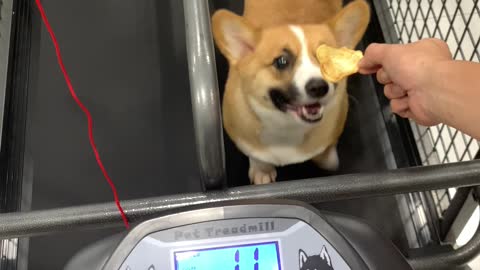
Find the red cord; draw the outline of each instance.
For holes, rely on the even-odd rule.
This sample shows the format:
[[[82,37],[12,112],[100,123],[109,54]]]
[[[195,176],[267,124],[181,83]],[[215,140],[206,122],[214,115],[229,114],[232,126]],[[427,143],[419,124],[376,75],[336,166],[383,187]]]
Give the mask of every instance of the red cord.
[[[35,0],[36,4],[41,16],[44,23],[49,33],[55,49],[58,63],[67,85],[69,89],[71,95],[80,108],[84,113],[87,118],[88,122],[88,132],[90,144],[96,159],[97,163],[101,170],[112,191],[114,197],[115,203],[120,213],[126,228],[129,229],[129,223],[126,215],[121,205],[116,188],[112,180],[108,174],[102,162],[96,146],[94,141],[93,132],[93,120],[90,112],[80,100],[77,95],[73,87],[69,76],[64,65],[58,42],[52,29],[42,5],[40,0]]]

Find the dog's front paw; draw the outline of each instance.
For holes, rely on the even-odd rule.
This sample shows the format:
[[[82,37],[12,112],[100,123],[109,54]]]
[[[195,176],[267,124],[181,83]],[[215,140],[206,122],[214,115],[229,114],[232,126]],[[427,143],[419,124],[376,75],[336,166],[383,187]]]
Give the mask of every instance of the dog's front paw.
[[[250,182],[253,184],[257,185],[262,184],[267,184],[275,182],[277,175],[277,173],[275,169],[269,172],[265,172],[256,168],[250,168],[249,171]]]
[[[263,184],[267,184],[272,183],[276,181],[277,173],[275,167],[269,164],[250,159],[249,177],[251,183],[256,185]]]

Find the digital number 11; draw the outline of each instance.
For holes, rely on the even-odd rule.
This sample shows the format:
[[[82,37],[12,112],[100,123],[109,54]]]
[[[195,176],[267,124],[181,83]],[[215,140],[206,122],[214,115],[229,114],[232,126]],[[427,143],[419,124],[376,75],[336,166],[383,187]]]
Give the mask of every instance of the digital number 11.
[[[257,247],[254,252],[254,270],[258,270],[259,269],[259,265],[258,261],[259,257],[259,251]],[[236,250],[235,255],[235,261],[236,263],[235,270],[240,270],[240,265],[239,267],[240,259],[240,251],[238,250]]]

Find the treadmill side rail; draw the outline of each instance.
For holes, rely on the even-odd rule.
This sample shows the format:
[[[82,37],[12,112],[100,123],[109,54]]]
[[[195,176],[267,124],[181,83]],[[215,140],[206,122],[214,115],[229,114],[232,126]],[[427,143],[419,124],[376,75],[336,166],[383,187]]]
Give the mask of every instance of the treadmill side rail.
[[[194,125],[198,160],[200,168],[201,180],[206,190],[223,188],[226,183],[226,171],[222,121],[220,105],[220,97],[218,85],[213,41],[210,23],[210,12],[208,4],[208,0],[184,0],[184,11],[186,28],[187,54],[189,70],[191,95]]]

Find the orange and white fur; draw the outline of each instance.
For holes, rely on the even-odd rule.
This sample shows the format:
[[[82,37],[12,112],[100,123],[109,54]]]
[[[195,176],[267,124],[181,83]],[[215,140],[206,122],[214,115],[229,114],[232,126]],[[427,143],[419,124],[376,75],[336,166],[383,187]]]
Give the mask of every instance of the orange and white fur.
[[[315,56],[316,48],[322,44],[337,47],[354,48],[363,36],[369,22],[370,12],[368,4],[362,0],[355,0],[343,8],[341,0],[245,0],[244,15],[240,16],[226,10],[218,10],[212,17],[212,27],[216,44],[229,63],[229,73],[223,103],[223,116],[225,129],[238,148],[250,158],[249,176],[252,183],[263,184],[274,182],[277,176],[275,167],[313,160],[319,167],[329,170],[337,170],[339,163],[336,146],[344,127],[348,109],[348,95],[346,91],[346,79],[334,84],[325,81]]]

